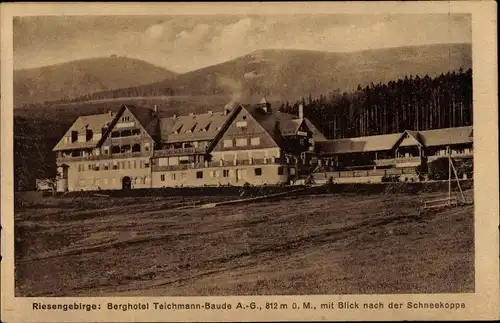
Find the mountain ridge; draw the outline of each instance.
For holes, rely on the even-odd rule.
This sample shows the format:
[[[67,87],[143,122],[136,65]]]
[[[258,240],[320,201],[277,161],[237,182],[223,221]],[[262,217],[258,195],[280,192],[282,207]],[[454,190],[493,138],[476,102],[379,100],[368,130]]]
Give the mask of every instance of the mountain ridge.
[[[409,75],[434,76],[461,68],[466,69],[472,67],[472,45],[468,43],[449,43],[414,46],[394,47],[348,52],[333,52],[297,49],[260,49],[230,60],[181,74],[170,73],[166,78],[160,79],[146,77],[146,82],[120,87],[108,88],[101,91],[84,93],[81,97],[73,98],[79,101],[136,96],[176,96],[189,95],[193,96],[224,95],[230,96],[232,101],[253,101],[262,96],[266,96],[273,100],[293,100],[303,96],[324,94],[335,90],[348,91],[356,89],[358,84],[363,86],[372,83],[384,83]]]
[[[125,87],[140,85],[175,77],[176,73],[163,68],[138,59],[124,57],[112,56],[81,59],[47,66],[14,70],[14,100],[16,106],[33,103],[41,103],[48,101],[60,100],[65,98],[72,99],[86,94]]]

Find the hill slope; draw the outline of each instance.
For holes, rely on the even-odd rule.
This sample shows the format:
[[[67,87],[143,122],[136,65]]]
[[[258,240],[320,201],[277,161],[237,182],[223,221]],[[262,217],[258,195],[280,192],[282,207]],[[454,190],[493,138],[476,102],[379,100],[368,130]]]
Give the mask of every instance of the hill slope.
[[[40,103],[67,98],[71,99],[91,93],[152,83],[175,77],[175,73],[143,61],[124,57],[110,57],[106,58],[96,58],[79,60],[38,68],[18,70],[14,70],[14,97],[16,106],[29,103]]]
[[[298,50],[262,50],[222,63],[180,75],[175,78],[137,88],[136,93],[158,93],[167,88],[176,95],[194,95],[233,94],[236,99],[253,100],[263,95],[275,100],[293,100],[309,94],[315,95],[324,94],[336,89],[344,91],[355,89],[358,84],[365,85],[372,83],[386,83],[409,75],[434,76],[461,68],[467,69],[472,67],[472,44],[439,44],[411,47],[403,47],[344,53]],[[121,93],[115,93],[116,98]]]

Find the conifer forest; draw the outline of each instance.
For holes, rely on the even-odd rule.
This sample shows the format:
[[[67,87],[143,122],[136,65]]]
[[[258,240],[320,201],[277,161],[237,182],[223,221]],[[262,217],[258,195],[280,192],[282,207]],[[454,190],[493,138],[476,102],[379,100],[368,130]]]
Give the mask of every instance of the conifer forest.
[[[452,71],[432,78],[428,76],[410,76],[383,84],[373,84],[363,87],[359,85],[356,91],[350,93],[334,91],[327,95],[322,95],[318,97],[308,97],[296,102],[281,102],[280,111],[290,113],[297,114],[299,105],[303,104],[305,117],[309,118],[328,139],[337,139],[353,137],[397,133],[407,130],[425,130],[472,125],[473,120],[472,97],[472,69],[464,70]]]

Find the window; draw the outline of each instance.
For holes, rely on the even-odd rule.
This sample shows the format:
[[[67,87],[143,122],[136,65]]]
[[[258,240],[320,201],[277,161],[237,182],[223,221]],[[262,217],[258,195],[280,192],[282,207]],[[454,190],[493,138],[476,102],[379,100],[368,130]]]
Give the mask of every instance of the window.
[[[95,171],[99,171],[100,167],[100,164],[96,163],[98,164],[95,164],[95,168],[94,169]]]
[[[168,166],[168,158],[159,158],[158,161],[158,166]]]
[[[133,162],[133,168],[136,169],[137,168],[137,164],[135,159]]]
[[[248,142],[247,138],[240,138],[236,139],[236,146],[241,147],[247,146],[247,140]]]
[[[232,147],[233,145],[233,140],[231,139],[225,139],[223,143],[224,147]]]
[[[106,170],[110,169],[109,168],[109,167],[108,163],[104,163],[103,165],[103,169]]]
[[[261,176],[262,174],[262,168],[256,168],[254,169],[255,175],[256,176]]]
[[[145,168],[149,168],[149,161],[145,161],[144,166]]]
[[[196,178],[198,179],[202,179],[203,177],[203,171],[197,171],[196,174]]]
[[[229,170],[223,170],[223,177],[228,177],[229,175]]]
[[[145,143],[145,151],[150,151],[150,143]]]
[[[296,169],[294,168],[290,168],[290,173],[291,175],[295,175],[296,173]]]
[[[103,154],[107,154],[105,155],[109,154],[109,147],[108,146],[104,146],[103,149]]]
[[[255,138],[251,138],[251,145],[254,146],[259,146],[260,144],[260,137],[253,137]]]
[[[278,175],[284,175],[284,168],[285,167],[282,166],[278,167]]]
[[[165,174],[161,174],[161,175],[160,178],[161,176],[161,181],[165,181]]]
[[[71,134],[71,142],[73,143],[77,141],[78,139],[78,132],[76,131],[72,131]]]
[[[134,144],[132,147],[132,152],[140,152],[141,150],[141,145],[139,144]]]
[[[176,175],[177,174],[173,173],[171,175],[171,180],[174,181],[176,180]]]
[[[247,121],[239,121],[237,122],[236,123],[236,127],[240,128],[244,128],[247,127]]]
[[[114,131],[111,133],[111,137],[114,138],[120,137],[120,132],[118,131]]]
[[[210,174],[211,177],[216,178],[217,176],[217,172],[215,171],[211,171]]]
[[[88,164],[88,170],[92,170],[93,166],[92,168],[93,165],[92,164]]]

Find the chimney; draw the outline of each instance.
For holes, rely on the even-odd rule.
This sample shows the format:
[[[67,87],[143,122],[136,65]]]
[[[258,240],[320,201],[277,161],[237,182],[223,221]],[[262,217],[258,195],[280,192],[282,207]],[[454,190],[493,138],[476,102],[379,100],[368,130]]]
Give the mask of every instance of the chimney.
[[[267,113],[271,113],[271,106],[269,102],[268,103],[265,97],[263,97],[260,102],[259,105],[263,111]]]
[[[300,104],[298,108],[299,109],[298,114],[299,114],[299,118],[301,121],[304,117],[303,112],[303,104]]]

